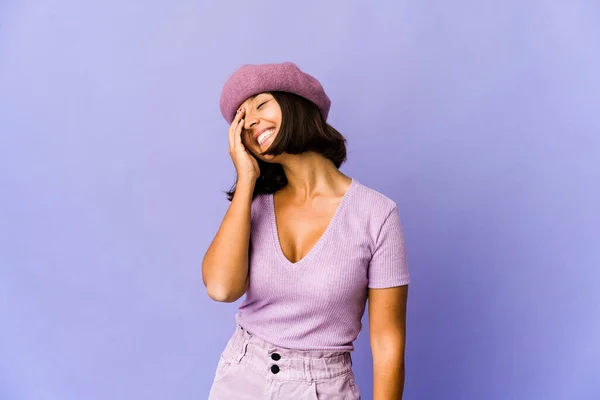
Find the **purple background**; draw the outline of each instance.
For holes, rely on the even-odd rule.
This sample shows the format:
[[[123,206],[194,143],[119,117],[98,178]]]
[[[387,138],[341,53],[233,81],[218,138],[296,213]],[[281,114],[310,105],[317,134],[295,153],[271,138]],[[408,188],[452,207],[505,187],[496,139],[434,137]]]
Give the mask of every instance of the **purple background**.
[[[232,183],[235,173],[227,152],[227,126],[219,114],[218,97],[226,77],[241,64],[291,60],[320,79],[333,101],[330,122],[348,138],[349,160],[341,170],[398,201],[404,224],[412,277],[408,321],[406,399],[600,399],[600,119],[600,7],[598,1],[314,1],[292,2],[127,1],[3,0],[0,11],[0,400],[205,399],[218,358],[232,331],[237,304],[216,304],[207,297],[201,279],[201,261],[228,205],[222,192]],[[372,369],[366,316],[354,356],[355,370],[364,399],[371,399]]]

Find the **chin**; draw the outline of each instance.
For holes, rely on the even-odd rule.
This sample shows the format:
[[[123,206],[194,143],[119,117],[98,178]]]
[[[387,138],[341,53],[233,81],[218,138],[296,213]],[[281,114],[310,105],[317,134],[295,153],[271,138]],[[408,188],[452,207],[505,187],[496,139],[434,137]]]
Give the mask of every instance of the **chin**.
[[[276,158],[276,156],[270,155],[260,155],[260,152],[261,153],[268,150],[271,146],[273,142],[274,141],[270,141],[266,146],[259,146],[256,144],[254,148],[254,155],[264,161],[269,162],[270,162]]]
[[[259,155],[255,155],[257,158],[264,162],[271,163],[275,162],[276,156],[270,155],[265,155],[263,156]]]

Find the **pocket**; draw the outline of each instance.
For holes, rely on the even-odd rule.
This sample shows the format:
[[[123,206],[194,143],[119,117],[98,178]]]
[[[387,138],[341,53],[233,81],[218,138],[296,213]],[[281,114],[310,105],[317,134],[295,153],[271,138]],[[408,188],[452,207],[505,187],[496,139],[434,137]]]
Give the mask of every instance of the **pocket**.
[[[227,374],[232,365],[232,363],[231,362],[227,360],[221,355],[219,362],[217,366],[215,375],[214,380],[214,382],[217,382],[223,379]]]
[[[349,381],[349,385],[351,390],[354,397],[353,399],[356,400],[361,400],[360,390],[359,389],[355,381],[355,380],[354,376],[350,376]]]

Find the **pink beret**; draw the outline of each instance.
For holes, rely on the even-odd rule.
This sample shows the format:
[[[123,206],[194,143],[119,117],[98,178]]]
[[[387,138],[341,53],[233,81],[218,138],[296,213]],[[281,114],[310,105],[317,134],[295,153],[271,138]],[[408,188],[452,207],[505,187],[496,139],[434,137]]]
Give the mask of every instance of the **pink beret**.
[[[229,124],[233,121],[238,107],[251,96],[264,92],[273,91],[280,91],[293,93],[312,101],[319,108],[324,119],[327,119],[331,102],[320,83],[312,76],[301,71],[294,63],[285,62],[274,64],[247,64],[242,66],[234,72],[226,82],[221,93],[220,106],[222,114]]]

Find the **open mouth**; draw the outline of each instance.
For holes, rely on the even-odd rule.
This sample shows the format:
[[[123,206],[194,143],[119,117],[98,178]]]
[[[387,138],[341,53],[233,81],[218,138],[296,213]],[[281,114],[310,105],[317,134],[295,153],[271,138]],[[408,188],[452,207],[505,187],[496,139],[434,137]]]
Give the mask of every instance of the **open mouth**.
[[[270,137],[275,133],[275,129],[273,128],[267,130],[260,135],[258,136],[257,141],[259,145],[261,145]]]

